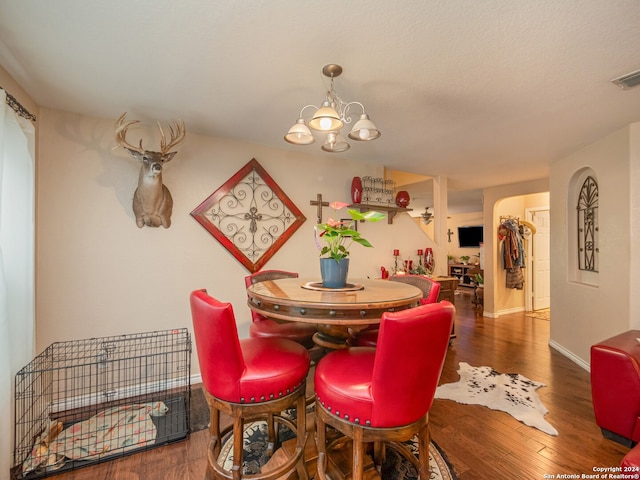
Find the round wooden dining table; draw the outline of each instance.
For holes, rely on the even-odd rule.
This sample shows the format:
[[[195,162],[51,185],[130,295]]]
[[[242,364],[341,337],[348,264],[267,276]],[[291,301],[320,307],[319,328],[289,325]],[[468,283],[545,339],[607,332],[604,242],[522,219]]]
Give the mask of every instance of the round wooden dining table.
[[[398,311],[417,306],[423,294],[420,289],[412,285],[384,280],[357,279],[342,289],[331,289],[323,288],[320,282],[303,278],[286,278],[255,283],[247,288],[249,308],[269,318],[315,324],[318,330],[314,337],[314,342],[321,347],[333,349],[345,348],[351,331],[359,331],[370,325],[379,323],[384,312]]]

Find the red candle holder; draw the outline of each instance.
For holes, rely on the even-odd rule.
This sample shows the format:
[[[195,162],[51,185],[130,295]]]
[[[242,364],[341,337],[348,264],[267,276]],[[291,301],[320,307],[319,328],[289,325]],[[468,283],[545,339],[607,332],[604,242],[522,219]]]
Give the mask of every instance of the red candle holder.
[[[398,273],[398,261],[399,251],[398,249],[394,249],[393,251],[394,259],[394,274],[397,273]]]

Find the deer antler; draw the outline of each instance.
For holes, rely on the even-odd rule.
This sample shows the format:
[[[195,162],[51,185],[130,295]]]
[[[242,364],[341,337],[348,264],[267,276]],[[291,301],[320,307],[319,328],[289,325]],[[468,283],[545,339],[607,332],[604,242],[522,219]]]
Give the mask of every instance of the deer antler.
[[[175,131],[173,126],[169,123],[170,135],[170,141],[168,145],[166,143],[166,138],[160,122],[157,122],[159,128],[161,133],[161,153],[166,154],[174,147],[184,140],[186,132],[185,131],[185,126],[183,120],[177,120],[175,123]]]
[[[145,151],[142,145],[142,139],[140,139],[139,147],[133,146],[126,141],[126,133],[128,128],[132,125],[139,123],[139,120],[130,121],[125,123],[124,121],[127,111],[121,115],[116,123],[115,134],[116,141],[123,147],[137,152],[143,154]]]
[[[184,140],[186,132],[184,123],[181,119],[175,122],[175,127],[169,124],[170,135],[170,139],[168,143],[160,122],[157,122],[161,134],[160,151],[164,156],[174,147]],[[142,145],[142,139],[140,139],[139,145],[137,148],[126,141],[126,135],[128,128],[132,125],[140,123],[138,120],[124,122],[126,112],[121,115],[116,123],[115,133],[116,141],[123,147],[137,152],[143,154],[145,150]]]

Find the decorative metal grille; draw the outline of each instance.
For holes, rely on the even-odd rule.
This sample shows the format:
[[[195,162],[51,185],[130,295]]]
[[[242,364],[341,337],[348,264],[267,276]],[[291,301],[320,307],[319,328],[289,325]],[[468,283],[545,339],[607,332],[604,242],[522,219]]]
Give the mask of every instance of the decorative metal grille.
[[[598,185],[594,177],[588,176],[585,180],[580,191],[577,206],[577,223],[578,233],[577,237],[578,243],[579,269],[589,271],[598,272],[598,237],[599,233],[598,216]]]
[[[304,222],[306,218],[256,160],[254,158],[190,213],[192,216],[252,273],[257,272]]]

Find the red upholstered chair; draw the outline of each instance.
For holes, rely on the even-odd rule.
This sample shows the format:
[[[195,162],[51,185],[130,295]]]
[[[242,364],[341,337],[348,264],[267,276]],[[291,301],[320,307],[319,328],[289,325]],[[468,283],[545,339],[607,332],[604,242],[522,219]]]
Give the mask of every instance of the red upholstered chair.
[[[243,478],[243,434],[245,420],[266,419],[268,427],[270,454],[278,441],[276,423],[285,425],[298,436],[295,451],[286,462],[270,471],[244,477],[255,479],[275,479],[296,469],[300,478],[307,479],[303,453],[306,440],[305,395],[306,378],[310,362],[308,351],[298,343],[283,339],[239,339],[232,304],[220,302],[208,295],[205,289],[192,292],[190,298],[195,340],[204,389],[210,411],[210,438],[206,479],[230,479],[237,480]],[[218,462],[222,439],[233,428],[233,468],[226,471]],[[233,425],[220,433],[220,411],[233,417]],[[295,406],[297,410],[297,424],[280,415],[281,411]]]
[[[440,284],[430,278],[419,275],[406,274],[404,275],[393,275],[389,277],[389,280],[413,285],[421,289],[423,293],[423,297],[420,304],[436,303],[440,292]],[[378,331],[377,325],[373,327],[366,329],[353,335],[350,340],[351,345],[356,346],[370,346],[375,347],[377,343]]]
[[[315,374],[317,439],[318,449],[318,476],[324,480],[327,461],[326,423],[353,440],[353,480],[361,480],[363,475],[364,443],[376,442],[374,461],[378,466],[384,459],[384,445],[394,448],[415,465],[422,479],[429,479],[429,449],[428,415],[440,377],[446,355],[455,309],[451,303],[445,301],[396,312],[384,312],[381,322],[377,348],[367,347],[353,347],[332,352],[319,361]],[[418,433],[419,460],[405,446],[398,443],[410,439]]]
[[[419,288],[423,293],[423,299],[422,303],[436,303],[437,301],[440,290],[440,284],[432,279],[421,275],[408,274],[400,275],[395,274],[389,277],[389,281],[394,281],[413,285]]]
[[[315,325],[296,322],[278,321],[264,316],[252,310],[252,321],[249,332],[250,336],[254,338],[284,338],[295,341],[309,348],[314,347],[313,336],[317,330]],[[286,278],[298,278],[298,273],[276,270],[264,270],[245,277],[245,283],[247,288],[253,284],[265,281]]]
[[[636,445],[624,456],[620,464],[623,469],[622,472],[638,472],[638,469],[640,469],[640,445]]]
[[[604,437],[627,446],[632,446],[640,442],[640,342],[636,339],[640,338],[640,330],[629,330],[591,346],[590,353],[590,371],[592,394],[592,399],[596,421],[601,430]]]

